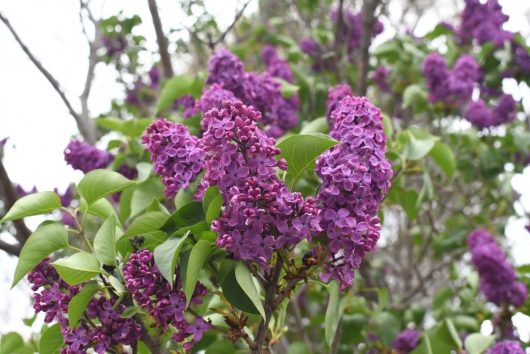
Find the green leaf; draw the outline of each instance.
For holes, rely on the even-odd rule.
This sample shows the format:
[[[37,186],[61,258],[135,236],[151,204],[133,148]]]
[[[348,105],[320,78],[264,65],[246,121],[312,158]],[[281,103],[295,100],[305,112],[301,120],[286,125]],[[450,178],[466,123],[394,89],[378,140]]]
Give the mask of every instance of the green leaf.
[[[481,354],[493,344],[496,338],[492,335],[483,335],[480,333],[474,333],[467,336],[465,340],[465,346],[467,354]]]
[[[221,195],[217,186],[210,186],[206,191],[204,195],[203,202],[203,210],[206,217],[206,222],[210,223],[219,217],[223,203],[222,195]]]
[[[142,182],[146,180],[151,176],[152,170],[153,168],[151,164],[146,162],[141,162],[136,165],[136,167],[138,171],[138,176],[137,180],[138,182]]]
[[[137,186],[132,193],[131,202],[131,212],[130,216],[133,217],[144,211],[154,200],[158,200],[162,196],[164,188],[160,178],[155,177],[147,180],[137,185]]]
[[[187,235],[180,237],[170,237],[163,243],[154,249],[154,258],[155,262],[164,278],[169,282],[172,288],[174,281],[174,274],[176,266],[177,259],[181,249],[187,239]]]
[[[450,180],[453,177],[457,166],[455,157],[453,152],[451,148],[447,144],[440,142],[436,142],[432,149],[429,153],[429,155],[446,175]]]
[[[94,238],[93,244],[95,253],[101,262],[106,265],[116,265],[116,223],[115,219],[112,215],[103,223]]]
[[[28,216],[45,214],[61,207],[60,197],[54,192],[46,191],[48,192],[41,192],[28,195],[17,200],[0,221],[0,224],[7,221],[20,219]]]
[[[252,302],[255,306],[261,315],[264,320],[266,319],[265,311],[257,289],[252,276],[247,266],[242,262],[237,262],[235,269],[235,274],[236,280],[242,289]]]
[[[283,97],[286,98],[290,98],[296,94],[300,89],[300,87],[296,85],[290,83],[285,80],[278,78],[275,79],[281,84],[281,92]]]
[[[52,253],[68,247],[68,231],[60,224],[56,222],[51,223],[43,223],[32,233],[25,243],[21,251],[16,269],[12,286],[13,287],[30,271],[41,261]]]
[[[233,343],[225,339],[217,341],[206,349],[205,354],[235,354],[237,353],[237,349]]]
[[[167,221],[170,217],[166,213],[158,211],[152,211],[139,216],[133,220],[129,227],[123,236],[127,237],[139,235],[159,230]]]
[[[96,121],[97,125],[108,130],[113,131],[119,132],[126,136],[131,137],[140,137],[152,120],[148,118],[139,118],[127,120],[111,117],[105,117],[103,118],[98,118]]]
[[[115,277],[111,275],[112,276],[108,276],[108,280],[110,284],[114,289],[116,292],[118,296],[120,296],[126,293],[127,293],[127,291],[123,284]]]
[[[381,339],[386,345],[390,345],[391,343],[398,334],[401,328],[401,325],[399,320],[396,316],[389,312],[380,312],[374,316],[374,321],[378,326]]]
[[[385,113],[382,113],[383,120],[384,132],[387,137],[391,137],[393,134],[393,130],[392,121],[389,115]]]
[[[389,200],[400,205],[406,213],[409,220],[414,220],[417,216],[419,209],[419,205],[418,200],[419,196],[417,192],[411,189],[409,190],[405,190],[398,186],[396,186],[390,190],[388,197]]]
[[[91,254],[86,252],[78,252],[67,258],[62,258],[52,263],[52,264],[64,281],[70,285],[76,285],[80,284],[96,275],[101,273],[99,261]]]
[[[410,160],[417,160],[421,159],[427,155],[431,151],[435,144],[439,139],[439,137],[433,136],[428,131],[412,128],[411,129],[400,132],[399,140],[406,145],[404,145],[403,153],[404,157]]]
[[[98,292],[99,288],[98,284],[95,282],[90,282],[83,287],[71,300],[68,305],[68,319],[70,328],[75,328],[79,320],[84,313],[86,309],[88,304],[96,293]]]
[[[15,353],[15,351],[24,345],[24,343],[23,339],[18,333],[14,332],[3,334],[0,341],[0,354],[10,354]]]
[[[156,113],[160,112],[171,106],[174,101],[181,96],[191,93],[192,87],[194,83],[194,77],[188,74],[183,74],[174,77],[170,79],[163,85],[158,101],[156,105]]]
[[[309,122],[301,129],[300,134],[322,133],[325,134],[329,131],[329,126],[326,117],[321,117],[313,120]]]
[[[64,345],[64,340],[61,332],[61,328],[59,324],[55,324],[45,330],[40,339],[39,344],[39,354],[58,354],[60,349]]]
[[[116,211],[112,205],[108,200],[104,199],[100,199],[95,202],[89,206],[87,204],[85,200],[81,197],[80,206],[80,210],[84,213],[94,215],[106,219],[113,215],[116,215]]]
[[[329,295],[329,299],[328,304],[325,315],[325,336],[326,342],[330,348],[331,347],[335,333],[336,332],[340,316],[339,309],[339,299],[340,301],[338,283],[335,281],[331,281],[328,287]]]
[[[422,110],[426,106],[427,100],[427,93],[421,85],[417,84],[413,84],[406,87],[403,93],[403,102],[402,107],[405,108],[412,106],[416,106],[418,111]]]
[[[131,181],[119,173],[108,170],[98,169],[92,171],[85,175],[83,179],[79,183],[77,188],[80,194],[86,201],[89,206],[99,199],[118,192],[130,186],[135,184],[135,182]]]
[[[339,142],[324,134],[314,133],[313,134],[295,135],[289,137],[279,143],[278,147],[281,151],[280,158],[285,158],[288,165],[288,169],[286,172],[286,182],[291,189],[296,181],[305,170],[313,168],[316,160],[322,153],[338,143]]]
[[[306,345],[305,343],[301,342],[292,342],[294,343],[290,344],[287,350],[287,354],[306,354],[310,352],[310,350]]]
[[[203,210],[202,203],[197,201],[193,201],[183,206],[170,216],[166,223],[162,226],[161,230],[169,234],[172,234],[177,231],[185,231],[190,229],[194,226],[204,221],[205,217]]]
[[[253,302],[243,290],[237,281],[235,274],[235,266],[234,262],[230,261],[230,265],[224,271],[225,273],[224,277],[221,277],[221,286],[223,294],[228,301],[235,307],[243,311],[254,314],[260,315],[260,313],[256,307]]]
[[[203,268],[204,264],[212,249],[212,245],[210,242],[203,240],[199,240],[193,247],[191,251],[187,265],[186,274],[185,285],[184,287],[186,299],[186,307],[191,300],[200,272]]]

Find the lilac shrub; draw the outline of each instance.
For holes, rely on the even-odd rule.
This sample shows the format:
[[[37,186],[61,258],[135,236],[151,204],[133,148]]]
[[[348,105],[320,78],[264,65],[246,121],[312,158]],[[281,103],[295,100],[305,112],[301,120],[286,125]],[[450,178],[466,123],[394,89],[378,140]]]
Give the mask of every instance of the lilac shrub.
[[[206,157],[203,187],[218,186],[226,206],[220,217],[212,223],[212,230],[218,233],[217,245],[226,249],[233,254],[236,259],[252,260],[265,266],[274,250],[294,245],[304,239],[310,239],[312,234],[321,230],[319,224],[319,211],[313,198],[304,199],[300,193],[291,193],[276,174],[276,168],[283,170],[287,168],[285,160],[276,161],[275,157],[281,152],[275,146],[275,140],[267,136],[257,125],[261,118],[261,113],[238,102],[225,101],[221,110],[213,109],[205,114],[202,123],[204,134],[201,141]]]
[[[79,170],[86,174],[91,171],[97,169],[106,168],[113,160],[113,156],[109,153],[107,151],[101,150],[89,144],[76,140],[72,140],[67,146],[64,152],[64,156],[66,163],[76,170]]]
[[[527,287],[522,283],[517,281],[515,272],[513,268],[506,258],[502,250],[489,232],[483,229],[477,229],[470,234],[468,238],[468,246],[471,252],[472,257],[472,261],[478,272],[480,277],[480,288],[488,300],[499,306],[504,304],[517,306],[521,306],[527,297]]]
[[[352,284],[355,269],[359,267],[366,253],[373,250],[379,237],[381,228],[378,216],[378,207],[390,189],[390,180],[393,174],[390,163],[385,159],[386,145],[386,137],[383,130],[382,118],[380,110],[363,97],[346,96],[331,114],[332,125],[330,135],[341,142],[318,158],[316,169],[317,173],[323,180],[317,199],[322,208],[322,225],[329,240],[328,244],[330,255],[329,259],[325,264],[325,270],[322,276],[325,281],[331,278],[339,280],[343,289]]]

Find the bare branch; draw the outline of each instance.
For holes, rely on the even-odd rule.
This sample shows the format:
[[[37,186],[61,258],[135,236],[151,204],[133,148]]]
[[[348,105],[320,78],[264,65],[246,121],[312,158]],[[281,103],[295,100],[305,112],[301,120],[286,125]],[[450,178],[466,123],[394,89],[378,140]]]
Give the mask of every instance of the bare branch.
[[[5,169],[2,161],[0,159],[0,188],[2,193],[5,211],[11,208],[18,198],[18,197],[13,187],[13,184],[10,179]],[[28,229],[23,220],[14,220],[13,223],[17,232],[14,236],[19,243],[18,248],[21,248],[31,233],[32,232]],[[6,247],[11,245],[6,244]],[[0,248],[5,249],[4,247],[0,247]]]
[[[1,240],[0,241],[0,250],[2,250],[11,255],[18,257],[20,253],[21,249],[21,247],[19,244],[15,245],[9,244]]]
[[[171,62],[171,58],[168,51],[168,41],[165,35],[163,30],[161,21],[156,3],[156,0],[148,0],[148,4],[156,34],[161,60],[163,74],[166,79],[173,77],[173,70]]]
[[[225,30],[219,37],[219,38],[212,43],[212,49],[218,44],[224,42],[225,39],[227,35],[234,27],[243,15],[245,10],[249,4],[251,0],[248,0],[241,9],[237,13],[233,21]]]
[[[76,121],[79,130],[81,134],[88,143],[93,143],[97,140],[96,131],[94,124],[90,119],[85,119],[75,110],[62,89],[59,82],[55,78],[40,62],[23,42],[6,17],[0,13],[0,19],[9,30],[21,48],[37,68],[45,77],[59,95],[70,113]]]
[[[360,47],[359,67],[358,86],[358,94],[363,97],[366,93],[367,87],[367,81],[369,62],[369,48],[372,41],[374,24],[376,19],[375,14],[375,10],[382,0],[365,0],[362,9],[362,33]]]

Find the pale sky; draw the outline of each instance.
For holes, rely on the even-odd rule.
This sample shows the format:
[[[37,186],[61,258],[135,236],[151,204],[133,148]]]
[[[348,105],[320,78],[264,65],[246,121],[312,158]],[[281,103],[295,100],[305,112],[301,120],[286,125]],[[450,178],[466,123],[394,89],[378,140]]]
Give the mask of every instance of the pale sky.
[[[71,136],[77,134],[76,126],[60,98],[19,47],[3,24],[0,25],[0,138],[9,137],[5,153],[4,162],[12,180],[29,189],[35,185],[40,190],[50,190],[56,187],[63,191],[69,183],[79,181],[82,174],[71,169],[63,160],[63,151]],[[82,33],[78,14],[79,6],[78,1],[68,0],[43,1],[39,0],[0,0],[0,11],[5,15],[34,54],[58,80],[76,108],[79,104],[78,97],[82,90],[86,71],[88,50],[86,41]],[[21,331],[27,335],[29,331],[20,320],[33,314],[28,293],[27,285],[23,282],[14,290],[6,291],[11,282],[16,260],[0,252],[0,335],[13,330]],[[139,14],[145,22],[139,27],[139,32],[147,38],[148,47],[156,50],[155,39],[146,0],[92,0],[95,16],[112,16],[123,10],[126,15]],[[97,67],[89,105],[94,116],[110,108],[110,98],[122,95],[120,86],[114,82],[115,75],[113,71],[102,64]],[[512,244],[516,244],[512,251],[518,265],[530,263],[530,235],[524,231],[524,220],[515,220],[507,226],[507,236]],[[529,24],[525,14],[530,10],[530,4],[513,0],[500,1],[511,18],[506,29],[530,34]],[[206,0],[209,9],[224,26],[232,21],[236,8],[240,8],[241,0]],[[189,24],[191,20],[183,15],[174,0],[157,0],[165,29],[183,22]],[[451,15],[443,5],[446,0],[439,0],[440,7],[431,11],[418,27],[418,32],[428,31],[439,19]],[[527,168],[526,174],[514,178],[514,185],[524,196],[526,205],[530,205],[530,172]],[[508,87],[517,96],[530,97],[530,92],[519,93],[517,87]],[[526,339],[528,339],[529,318],[525,316],[519,323],[525,322]],[[246,11],[254,11],[258,2],[254,0]],[[34,227],[39,220],[30,220],[29,225]]]

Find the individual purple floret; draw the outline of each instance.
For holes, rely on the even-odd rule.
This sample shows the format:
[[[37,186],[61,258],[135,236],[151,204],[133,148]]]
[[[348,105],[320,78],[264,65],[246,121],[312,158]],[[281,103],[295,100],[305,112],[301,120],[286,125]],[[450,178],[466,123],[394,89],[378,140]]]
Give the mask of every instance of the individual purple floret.
[[[487,354],[525,354],[525,352],[522,348],[519,342],[513,341],[503,341],[498,343],[497,342],[494,347],[489,350],[488,350]]]
[[[354,277],[354,269],[359,267],[366,253],[373,250],[380,235],[380,222],[377,216],[380,204],[388,192],[391,178],[393,174],[390,163],[385,159],[386,145],[386,137],[384,133],[381,112],[364,97],[356,97],[346,96],[331,114],[332,124],[330,135],[341,142],[324,153],[317,160],[316,172],[323,179],[317,198],[322,210],[322,219],[321,224],[327,234],[330,257],[324,264],[325,271],[321,276],[325,282],[331,278],[340,280],[342,290],[351,285]]]
[[[389,92],[390,90],[390,85],[388,80],[389,80],[390,71],[391,70],[386,67],[382,66],[378,66],[375,70],[374,72],[373,79],[378,88],[383,92]]]
[[[100,150],[89,144],[76,140],[72,140],[67,146],[64,152],[64,157],[66,162],[75,169],[87,173],[93,170],[107,167],[113,161],[113,155],[104,150]]]
[[[148,127],[142,137],[142,143],[146,144],[147,148],[150,152],[155,172],[161,176],[166,187],[165,192],[166,196],[170,198],[174,197],[179,190],[186,188],[197,176],[202,170],[204,158],[204,152],[198,145],[198,139],[194,136],[192,136],[184,125],[171,122],[165,119],[158,119]]]
[[[488,231],[483,229],[477,229],[470,234],[468,238],[468,246],[471,252],[472,257],[472,261],[476,268],[480,277],[480,288],[487,300],[492,302],[499,306],[506,304],[510,304],[516,306],[521,306],[527,298],[527,290],[525,285],[521,282],[517,282],[515,272],[513,268],[506,258],[503,251]]]
[[[209,60],[208,67],[209,75],[207,79],[207,84],[222,83],[225,89],[233,92],[236,96],[240,96],[245,74],[243,63],[238,57],[226,49],[223,48],[216,51]]]
[[[285,160],[275,160],[280,151],[275,145],[275,140],[266,135],[256,124],[261,118],[260,112],[239,102],[225,101],[221,110],[213,109],[205,114],[202,123],[204,134],[201,141],[207,156],[205,167],[206,172],[203,182],[203,189],[215,185],[219,186],[225,206],[220,217],[212,222],[212,230],[218,233],[217,245],[226,249],[237,259],[254,261],[264,266],[277,248],[295,244],[311,237],[312,233],[321,230],[319,226],[319,212],[314,199],[309,198],[305,200],[300,193],[291,193],[276,174],[276,168],[287,169]]]
[[[200,317],[196,316],[194,322],[190,323],[185,319],[186,301],[178,270],[174,273],[177,274],[173,287],[164,279],[154,261],[153,253],[147,250],[143,250],[132,254],[123,269],[125,284],[136,302],[153,317],[159,327],[165,330],[169,325],[176,329],[173,339],[183,345],[186,350],[190,350],[192,346],[202,338],[203,333],[211,328],[211,324]],[[191,300],[191,304],[201,304],[203,296],[208,292],[202,284],[198,282]]]
[[[183,110],[183,117],[186,118],[190,118],[194,116],[197,112],[195,102],[195,100],[192,95],[188,94],[180,97],[173,102],[173,109],[176,110],[180,109],[182,106]]]
[[[399,333],[392,343],[392,348],[397,350],[398,354],[407,354],[413,351],[418,345],[420,341],[421,332],[413,329],[407,329]]]
[[[214,84],[204,90],[200,99],[195,102],[195,109],[203,113],[203,114],[213,108],[217,108],[220,109],[224,100],[236,100],[236,98],[232,92],[224,89],[222,84]]]
[[[332,117],[332,112],[337,108],[344,97],[349,96],[353,96],[352,90],[350,86],[346,84],[339,84],[333,87],[328,90],[328,95],[326,105],[326,116],[330,124],[333,124]]]
[[[462,15],[462,19],[458,34],[462,42],[469,43],[475,38],[479,44],[483,44],[487,42],[491,42],[500,47],[505,40],[509,40],[513,37],[513,33],[506,31],[502,29],[503,24],[510,18],[502,12],[502,8],[497,0],[488,0],[482,4],[480,0],[465,0],[465,7]]]

